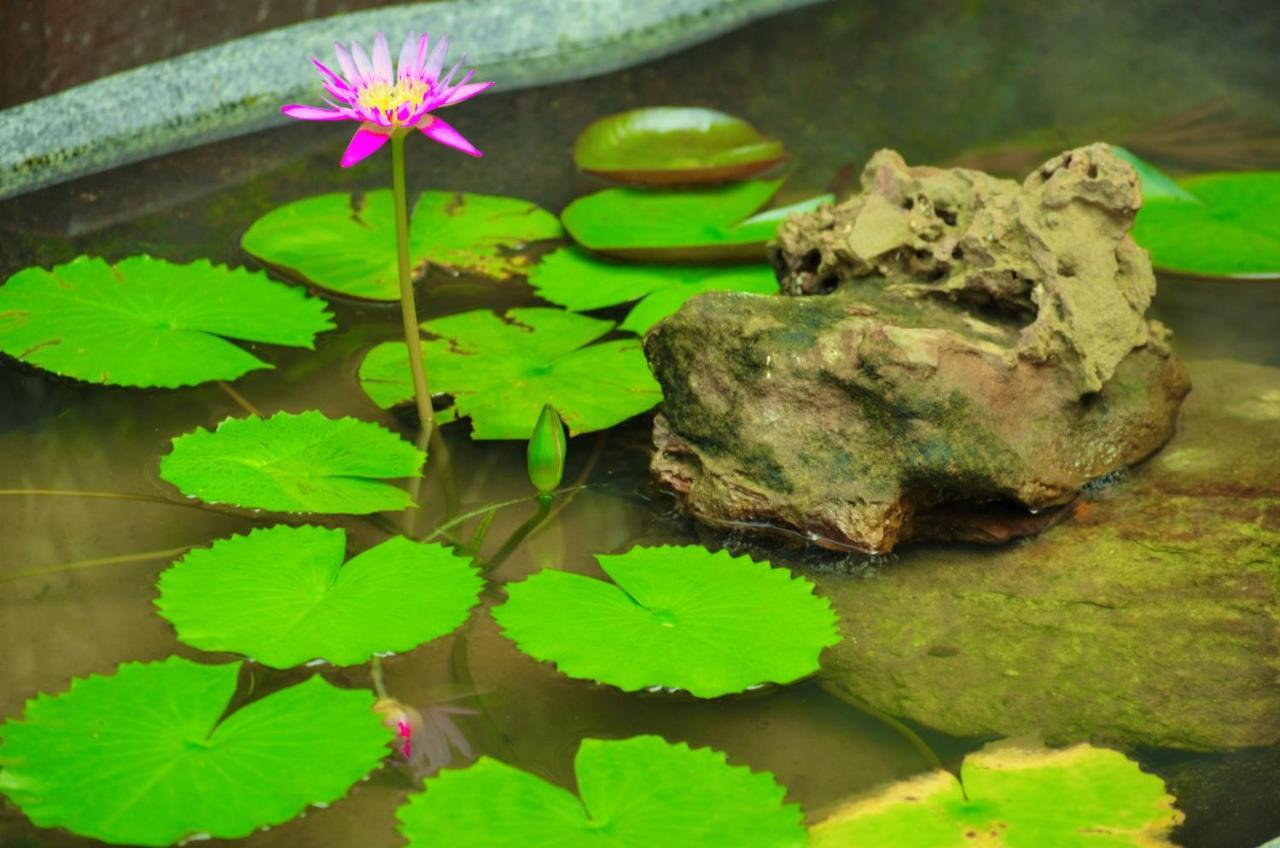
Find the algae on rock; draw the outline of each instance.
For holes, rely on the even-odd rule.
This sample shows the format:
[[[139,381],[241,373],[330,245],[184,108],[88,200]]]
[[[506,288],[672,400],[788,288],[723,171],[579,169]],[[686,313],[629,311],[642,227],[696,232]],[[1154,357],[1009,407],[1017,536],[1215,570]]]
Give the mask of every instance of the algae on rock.
[[[697,517],[712,524],[794,536],[826,547],[884,553],[909,537],[999,542],[1044,528],[1088,481],[1144,459],[1167,439],[1189,385],[1160,325],[1144,317],[1156,286],[1149,262],[1127,233],[1142,199],[1136,177],[1104,144],[1056,156],[1019,184],[964,169],[909,168],[892,152],[877,153],[863,173],[863,192],[836,206],[788,219],[772,250],[785,298],[713,292],[693,298],[646,336],[646,353],[665,394],[663,412],[655,422],[653,472]]]

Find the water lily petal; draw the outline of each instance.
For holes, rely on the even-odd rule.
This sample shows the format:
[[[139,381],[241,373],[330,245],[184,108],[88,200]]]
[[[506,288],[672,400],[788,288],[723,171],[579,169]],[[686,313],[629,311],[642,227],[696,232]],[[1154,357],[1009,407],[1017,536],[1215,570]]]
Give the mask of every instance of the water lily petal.
[[[349,116],[341,110],[335,109],[328,109],[300,104],[289,104],[281,108],[282,113],[289,117],[302,120],[324,121],[348,120]]]
[[[341,167],[346,168],[350,167],[371,155],[381,148],[390,138],[389,134],[375,131],[362,126],[353,136],[341,160]]]
[[[345,48],[340,43],[335,43],[334,48],[337,59],[345,77],[351,84],[355,84],[359,82],[360,78],[349,54]]]
[[[428,115],[419,126],[420,131],[429,138],[437,142],[454,148],[475,157],[483,156],[482,152],[477,149],[452,126],[434,115]]]
[[[424,33],[418,41],[416,54],[413,65],[413,76],[416,78],[421,77],[424,65],[428,55],[429,39],[429,34]]]
[[[428,80],[433,81],[438,79],[440,71],[443,66],[448,48],[449,41],[447,36],[442,36],[431,53],[424,70],[424,75]]]
[[[325,86],[331,90],[350,91],[351,87],[345,79],[314,57],[311,57],[310,61],[321,73]]]
[[[451,91],[442,105],[453,105],[471,98],[489,88],[495,83],[491,82],[482,82],[471,84],[460,84]]]
[[[411,75],[413,63],[416,55],[417,41],[417,37],[414,32],[410,31],[406,35],[405,39],[400,50],[397,65],[397,78],[404,78]]]
[[[392,65],[388,42],[384,33],[378,32],[375,38],[372,57],[372,68],[375,78],[387,82],[393,82]]]
[[[352,58],[355,63],[358,74],[358,84],[364,84],[373,79],[373,70],[369,59],[363,48],[356,42],[351,42],[351,54]]]
[[[453,78],[460,67],[464,64],[467,59],[467,54],[464,53],[462,56],[454,65],[440,82],[440,88],[448,88],[452,83]]]

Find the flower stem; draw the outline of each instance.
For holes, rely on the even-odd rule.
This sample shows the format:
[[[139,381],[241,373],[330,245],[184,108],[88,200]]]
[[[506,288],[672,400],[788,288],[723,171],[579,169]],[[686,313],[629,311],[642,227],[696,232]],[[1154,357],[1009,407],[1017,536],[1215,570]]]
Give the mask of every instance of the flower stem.
[[[554,494],[538,496],[538,507],[534,514],[511,534],[496,553],[491,557],[481,562],[481,572],[486,573],[496,568],[506,560],[534,529],[538,527],[547,517],[551,513],[555,498]]]
[[[423,433],[429,437],[434,421],[431,401],[422,354],[409,253],[409,221],[407,203],[406,176],[404,147],[405,133],[397,131],[391,135],[393,180],[398,266],[403,325],[416,403]]]
[[[374,655],[371,659],[370,666],[371,680],[376,694],[379,699],[387,699],[389,695],[385,685],[383,671],[380,656]]]
[[[0,582],[4,582],[26,578],[113,565],[134,563],[175,557],[188,551],[197,546],[193,544],[175,548],[88,559],[29,569],[21,570],[0,575]]]

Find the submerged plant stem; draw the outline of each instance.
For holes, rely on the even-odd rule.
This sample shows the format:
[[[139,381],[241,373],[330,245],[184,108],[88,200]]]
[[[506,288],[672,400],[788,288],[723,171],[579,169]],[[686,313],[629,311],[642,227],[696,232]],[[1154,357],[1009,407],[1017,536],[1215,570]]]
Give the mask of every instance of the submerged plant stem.
[[[552,495],[538,495],[538,507],[534,514],[511,534],[496,553],[488,559],[480,562],[482,572],[489,572],[501,565],[528,536],[536,528],[551,514],[556,496]]]
[[[126,564],[174,557],[183,554],[197,546],[193,544],[175,548],[79,560],[60,564],[16,571],[0,575],[0,582],[4,582],[31,577],[88,569],[104,566]]]
[[[0,496],[43,496],[92,498],[141,502],[193,509],[241,518],[247,517],[238,512],[195,501],[177,501],[161,497],[118,492],[91,490],[31,489],[0,489]]]
[[[387,699],[389,695],[385,685],[384,676],[380,657],[375,655],[371,658],[370,665],[371,680],[376,694],[379,699]]]
[[[529,502],[539,498],[538,494],[535,494],[500,502],[490,503],[457,516],[439,525],[418,541],[426,542],[446,535],[447,531],[471,519],[483,516],[485,513]],[[586,486],[573,486],[558,490],[555,494],[559,496],[574,492]]]
[[[227,382],[219,380],[217,384],[226,395],[246,412],[252,416],[260,418],[264,417],[260,411],[242,394],[235,389]]]
[[[406,132],[397,131],[391,135],[392,161],[398,268],[403,326],[415,397],[422,432],[428,436],[434,424],[434,417],[422,354],[409,253],[409,226],[404,145]]]

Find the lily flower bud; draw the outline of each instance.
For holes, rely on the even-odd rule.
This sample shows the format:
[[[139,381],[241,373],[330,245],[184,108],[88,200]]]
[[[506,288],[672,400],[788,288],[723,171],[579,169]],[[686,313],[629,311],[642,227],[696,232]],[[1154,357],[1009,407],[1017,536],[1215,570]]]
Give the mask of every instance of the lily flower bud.
[[[543,498],[549,498],[559,486],[563,477],[567,447],[563,423],[557,411],[549,404],[545,404],[537,421],[528,443],[528,473],[530,481]]]

